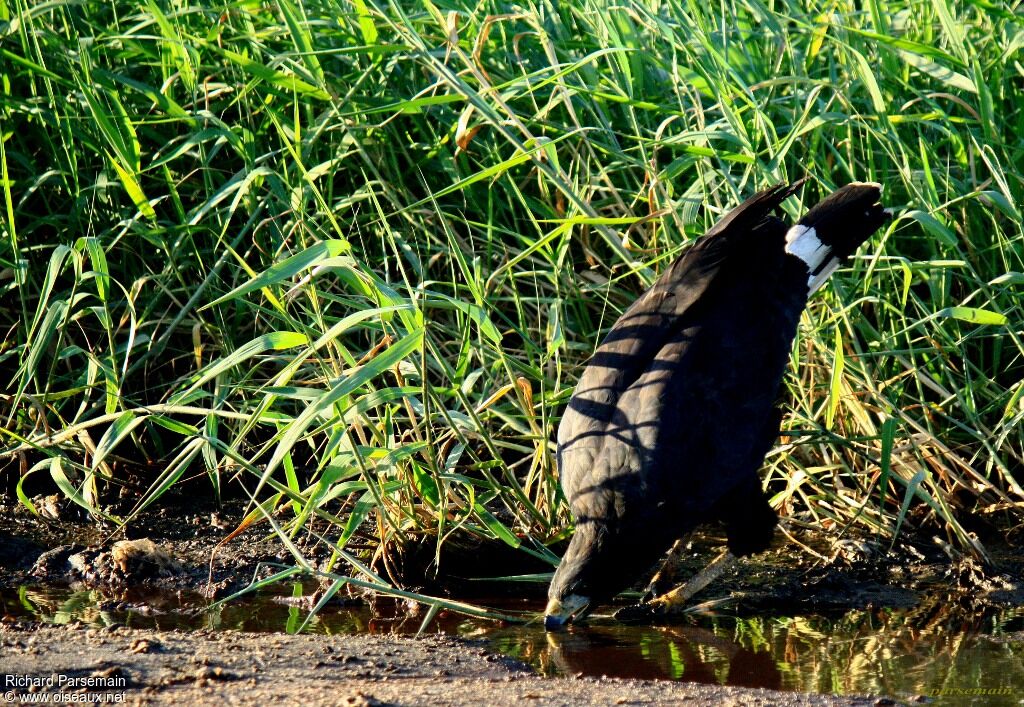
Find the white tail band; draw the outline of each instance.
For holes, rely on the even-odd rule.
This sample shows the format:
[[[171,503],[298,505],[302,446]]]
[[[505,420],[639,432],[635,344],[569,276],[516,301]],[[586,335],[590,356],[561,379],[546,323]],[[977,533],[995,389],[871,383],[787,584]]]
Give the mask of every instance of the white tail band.
[[[840,259],[832,256],[832,248],[819,239],[813,227],[798,224],[790,228],[787,233],[785,251],[801,259],[807,267],[809,275],[808,280],[809,293],[816,291],[840,265]]]

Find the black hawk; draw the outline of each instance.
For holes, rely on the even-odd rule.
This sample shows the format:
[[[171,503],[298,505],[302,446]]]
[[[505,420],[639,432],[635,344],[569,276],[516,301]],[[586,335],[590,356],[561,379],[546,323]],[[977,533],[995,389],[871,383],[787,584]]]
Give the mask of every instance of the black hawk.
[[[889,218],[880,203],[881,185],[852,182],[818,203],[792,228],[772,212],[803,183],[766,188],[734,209],[682,254],[616,322],[584,371],[558,429],[557,461],[562,488],[575,518],[576,531],[551,583],[544,625],[555,629],[635,583],[677,540],[704,522],[723,521],[731,553],[742,556],[765,550],[772,539],[777,517],[762,491],[757,471],[778,434],[781,415],[775,403],[807,296]]]

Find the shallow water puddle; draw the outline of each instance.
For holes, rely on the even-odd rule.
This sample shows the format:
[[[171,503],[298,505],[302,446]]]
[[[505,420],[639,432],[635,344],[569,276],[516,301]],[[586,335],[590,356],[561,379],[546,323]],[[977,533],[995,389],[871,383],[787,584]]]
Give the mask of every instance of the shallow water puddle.
[[[427,630],[484,639],[493,650],[518,658],[546,675],[578,675],[662,679],[841,694],[883,694],[919,702],[955,705],[1024,705],[1024,608],[971,614],[948,602],[906,609],[856,610],[833,616],[743,617],[725,615],[692,617],[673,626],[629,626],[601,617],[563,632],[545,633],[539,624],[502,625],[442,612]],[[117,625],[168,630],[296,631],[307,617],[307,610],[266,594],[235,601],[215,611],[204,611],[205,602],[196,595],[133,591],[115,600],[98,591],[75,591],[65,588],[22,587],[0,591],[0,605],[5,620],[32,619],[56,623],[80,622],[93,626]],[[311,620],[306,630],[327,635],[343,633],[416,633],[424,612],[412,616],[399,602],[379,601],[373,606],[327,608]],[[506,611],[541,610],[539,605],[505,599],[482,603]]]

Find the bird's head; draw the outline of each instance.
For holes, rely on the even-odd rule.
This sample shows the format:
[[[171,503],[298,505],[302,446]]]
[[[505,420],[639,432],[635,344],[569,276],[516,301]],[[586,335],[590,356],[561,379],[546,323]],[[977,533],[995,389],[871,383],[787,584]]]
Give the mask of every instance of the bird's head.
[[[591,602],[590,597],[583,594],[571,593],[561,597],[550,597],[545,610],[544,625],[545,629],[549,631],[561,629],[570,622],[579,620],[585,616],[589,609]]]
[[[556,630],[571,622],[580,620],[585,617],[594,602],[606,598],[615,592],[605,586],[609,577],[618,577],[616,573],[601,572],[602,560],[607,551],[604,529],[593,522],[578,523],[574,535],[552,579],[548,593],[548,601],[545,611],[544,625],[547,630]]]

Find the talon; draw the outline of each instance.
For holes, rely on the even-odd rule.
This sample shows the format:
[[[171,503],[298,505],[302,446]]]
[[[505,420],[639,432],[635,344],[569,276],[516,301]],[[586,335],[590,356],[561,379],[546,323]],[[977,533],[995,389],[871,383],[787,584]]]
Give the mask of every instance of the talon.
[[[655,610],[650,603],[642,603],[622,607],[613,613],[613,618],[620,622],[630,624],[649,623],[654,619],[658,618],[661,612]]]

